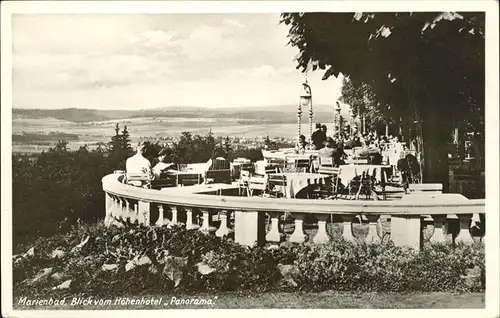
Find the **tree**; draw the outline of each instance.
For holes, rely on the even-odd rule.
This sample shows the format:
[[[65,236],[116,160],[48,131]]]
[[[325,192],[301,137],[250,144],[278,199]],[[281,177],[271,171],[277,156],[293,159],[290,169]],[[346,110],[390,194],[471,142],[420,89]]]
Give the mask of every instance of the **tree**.
[[[120,146],[122,150],[126,153],[130,154],[134,151],[133,150],[131,146],[131,141],[129,133],[126,125],[125,125],[122,131],[122,133],[120,137]]]
[[[120,132],[120,128],[118,123],[116,123],[115,128],[115,135],[111,139],[109,143],[109,148],[110,152],[109,157],[110,159],[117,169],[124,169],[126,160],[128,158],[132,155],[133,151],[130,142],[130,136],[126,125],[123,129],[121,134]]]
[[[365,119],[366,128],[373,130],[380,131],[382,127],[395,121],[393,117],[398,115],[389,111],[390,107],[378,101],[375,94],[369,85],[356,81],[344,76],[342,83],[341,97],[340,98],[343,102],[350,105],[354,115],[359,116],[360,120]]]
[[[389,105],[391,110],[412,118],[421,123],[424,146],[424,182],[442,182],[445,190],[448,185],[448,166],[446,149],[454,118],[462,119],[473,114],[475,130],[484,131],[484,78],[485,74],[484,47],[485,14],[481,12],[451,13],[422,12],[386,13],[282,13],[282,22],[289,26],[289,44],[299,49],[296,68],[306,71],[311,64],[313,70],[320,69],[325,71],[323,79],[343,73],[358,81],[369,85],[382,105]]]

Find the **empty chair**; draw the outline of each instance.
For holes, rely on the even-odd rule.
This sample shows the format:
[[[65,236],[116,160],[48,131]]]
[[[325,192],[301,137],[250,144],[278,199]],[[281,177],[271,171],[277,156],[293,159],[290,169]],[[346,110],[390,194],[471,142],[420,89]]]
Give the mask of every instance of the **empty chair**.
[[[336,198],[338,194],[339,190],[339,183],[340,179],[339,177],[341,169],[336,167],[320,166],[317,173],[329,175],[329,178],[325,179],[325,181],[317,190],[313,191],[313,197],[330,198]]]
[[[319,167],[325,166],[326,167],[332,167],[334,166],[334,162],[332,157],[320,157],[318,158],[319,162]]]
[[[252,196],[254,195],[254,191],[256,190],[260,193],[264,193],[266,191],[267,187],[267,182],[268,176],[267,174],[263,176],[261,175],[253,175],[249,178],[248,189],[251,197]]]
[[[306,159],[296,159],[295,162],[295,171],[300,172],[308,172],[310,168],[311,164],[311,157],[310,157]]]
[[[268,166],[278,167],[281,171],[286,167],[286,159],[274,158],[268,158],[266,161]]]
[[[141,187],[148,187],[148,189],[151,185],[152,175],[149,173],[135,173],[127,172],[125,175],[125,183],[131,185]]]
[[[154,189],[160,189],[168,187],[173,187],[177,186],[177,178],[175,174],[167,173],[161,173],[160,178],[155,180],[151,180],[151,188]]]
[[[224,183],[231,184],[231,174],[230,163],[228,160],[218,157],[220,158],[213,159],[208,171],[206,171],[205,178],[206,183]]]
[[[177,175],[177,182],[176,182],[178,186],[187,186],[200,184],[202,179],[200,174],[198,173],[181,173]]]
[[[268,174],[278,173],[282,172],[282,170],[280,166],[274,165],[269,165],[265,167],[265,173]]]
[[[241,196],[244,191],[248,197],[249,196],[251,195],[250,191],[249,186],[251,175],[249,171],[243,170],[242,170],[240,174],[240,178],[238,179],[239,195]]]
[[[363,172],[361,176],[358,176],[349,182],[349,186],[348,187],[349,191],[349,195],[354,195],[356,200],[359,199],[360,194],[365,194],[367,200],[368,199],[369,199],[372,194],[373,188],[373,182],[371,176],[365,172]]]
[[[246,163],[241,163],[240,166],[240,170],[242,171],[246,171],[253,172],[254,168],[253,164],[250,162]]]
[[[267,187],[270,195],[273,196],[277,197],[281,196],[286,197],[286,187],[287,183],[286,176],[277,174],[273,175],[274,174],[270,174],[268,177],[267,183]]]

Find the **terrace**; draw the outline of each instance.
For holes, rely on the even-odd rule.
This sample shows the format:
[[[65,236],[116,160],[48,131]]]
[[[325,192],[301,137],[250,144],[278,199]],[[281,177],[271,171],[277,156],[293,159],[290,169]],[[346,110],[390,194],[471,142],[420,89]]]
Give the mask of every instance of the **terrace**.
[[[275,169],[275,159],[281,155],[265,153],[265,161],[251,164],[253,174],[243,172],[244,162],[236,161],[232,163],[231,179],[224,183],[220,182],[208,183],[199,181],[186,186],[178,176],[188,174],[195,175],[199,172],[174,172],[174,181],[166,186],[154,189],[133,186],[126,183],[127,175],[121,170],[102,178],[103,189],[106,194],[106,225],[117,224],[123,221],[150,226],[161,226],[184,225],[187,230],[196,230],[221,237],[228,236],[243,245],[290,242],[311,242],[319,244],[329,242],[332,237],[328,228],[334,225],[341,228],[341,236],[347,241],[363,241],[370,244],[380,243],[388,235],[395,245],[421,249],[425,241],[455,244],[462,243],[468,244],[485,240],[485,199],[469,199],[458,193],[442,193],[440,184],[412,184],[407,194],[400,188],[390,186],[392,166],[385,170],[384,164],[370,170],[374,173],[364,180],[369,181],[367,196],[360,192],[368,165],[351,163],[333,173],[312,168],[314,161],[309,161],[311,169],[307,172],[297,164],[305,156],[287,154],[282,167]],[[342,175],[342,169],[361,176],[356,193],[351,193],[352,182],[348,181],[343,193],[335,186],[332,194],[332,179],[341,180],[335,173]],[[353,224],[364,223],[369,230],[361,236],[353,231]],[[262,180],[261,187],[249,192],[253,177]],[[273,191],[272,181],[277,179],[286,181],[277,191]],[[448,234],[454,225],[457,231],[450,239]],[[425,229],[434,229],[424,238]],[[258,172],[263,169],[263,179]],[[322,194],[325,185],[328,191]],[[312,158],[314,153],[305,157]]]

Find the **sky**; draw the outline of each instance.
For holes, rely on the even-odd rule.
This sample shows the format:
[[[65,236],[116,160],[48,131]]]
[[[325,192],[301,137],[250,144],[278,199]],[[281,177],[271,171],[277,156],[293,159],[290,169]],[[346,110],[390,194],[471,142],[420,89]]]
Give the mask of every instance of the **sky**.
[[[64,108],[127,109],[131,110],[175,106],[228,107],[257,107],[277,105],[297,105],[301,86],[305,75],[295,68],[296,49],[287,45],[288,26],[279,24],[279,14],[260,14],[106,14],[12,15],[13,65],[13,107],[53,109]],[[333,106],[340,95],[341,80],[333,77],[325,81],[321,80],[322,72],[310,72],[307,79],[312,88],[313,104]]]

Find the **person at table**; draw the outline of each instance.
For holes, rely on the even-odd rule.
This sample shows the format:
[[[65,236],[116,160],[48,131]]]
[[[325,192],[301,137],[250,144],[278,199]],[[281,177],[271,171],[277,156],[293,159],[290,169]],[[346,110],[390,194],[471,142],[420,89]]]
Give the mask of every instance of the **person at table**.
[[[319,123],[316,124],[316,129],[311,136],[311,140],[316,150],[322,149],[324,147],[323,143],[324,143],[326,139],[326,135],[325,134],[321,129],[321,124]]]
[[[339,166],[342,162],[341,158],[342,156],[343,151],[339,150],[336,142],[330,137],[328,137],[324,143],[325,147],[319,150],[318,157],[319,155],[320,161],[323,161],[323,159],[332,159],[334,166]]]
[[[347,158],[347,154],[344,151],[344,143],[341,139],[341,141],[337,142],[336,146],[336,151],[334,157],[334,162],[337,166],[345,164],[345,161],[343,161]]]
[[[158,162],[152,169],[153,174],[155,178],[156,179],[160,179],[161,174],[172,168],[175,165],[172,163],[165,163],[165,160],[167,156],[167,151],[163,148],[159,153],[158,158]]]
[[[299,154],[304,154],[305,152],[306,146],[307,148],[307,143],[304,135],[300,135],[299,138],[299,140],[295,148],[295,152]]]
[[[149,160],[143,156],[145,149],[145,142],[139,142],[137,146],[137,150],[135,155],[127,159],[126,164],[126,174],[144,174],[149,176],[149,180],[153,178],[151,164]],[[147,185],[147,180],[140,181],[139,180],[135,181],[132,181],[128,184],[139,186],[143,186]]]

